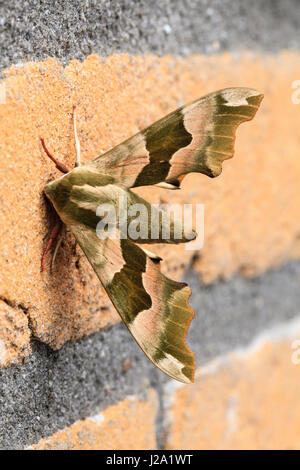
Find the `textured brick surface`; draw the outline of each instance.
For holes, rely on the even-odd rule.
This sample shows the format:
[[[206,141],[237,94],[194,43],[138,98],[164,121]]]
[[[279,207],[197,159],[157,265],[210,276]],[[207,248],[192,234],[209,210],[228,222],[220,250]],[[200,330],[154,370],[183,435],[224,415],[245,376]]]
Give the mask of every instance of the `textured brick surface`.
[[[290,325],[288,338],[279,340],[284,334],[284,326],[275,331],[275,335],[266,338],[247,351],[232,354],[199,370],[197,381],[191,387],[170,387],[166,392],[165,441],[166,448],[172,449],[300,449],[300,406],[299,401],[300,379],[300,365],[292,362],[292,338],[300,338],[300,323]]]
[[[72,105],[77,104],[79,133],[84,160],[95,157],[179,105],[213,90],[228,86],[250,86],[265,92],[265,100],[254,121],[243,125],[238,132],[235,159],[224,164],[224,173],[213,181],[203,175],[191,175],[186,178],[180,193],[154,189],[138,190],[150,200],[170,202],[199,202],[205,204],[205,245],[200,257],[193,261],[193,266],[206,283],[221,277],[227,277],[237,272],[252,276],[292,258],[299,257],[299,190],[300,162],[298,157],[299,137],[298,127],[299,108],[291,102],[291,83],[297,76],[300,60],[297,53],[285,53],[275,57],[245,54],[237,58],[228,54],[211,57],[192,56],[186,59],[171,57],[157,58],[153,56],[135,57],[115,55],[107,59],[91,56],[82,63],[74,61],[65,69],[53,59],[40,63],[30,63],[22,67],[14,67],[7,71],[5,80],[6,104],[0,104],[0,121],[1,177],[0,190],[1,205],[0,270],[2,277],[0,296],[13,306],[19,306],[27,312],[34,335],[54,348],[119,320],[112,310],[109,300],[79,249],[74,249],[74,240],[68,236],[59,252],[54,272],[41,274],[39,268],[41,253],[45,245],[48,232],[56,217],[42,195],[43,185],[58,174],[53,165],[43,154],[38,137],[43,136],[51,150],[70,167],[74,161],[74,144],[71,121]],[[158,252],[166,259],[163,268],[174,278],[180,278],[185,268],[190,265],[194,253],[181,247],[159,248]]]
[[[0,301],[0,367],[5,367],[11,364],[20,362],[29,355],[31,349],[30,346],[30,330],[28,326],[28,319],[25,313],[20,309],[11,307],[1,300]]]
[[[43,439],[31,447],[31,449],[46,450],[133,450],[156,449],[155,424],[155,420],[157,409],[157,400],[155,392],[152,391],[145,402],[141,402],[136,397],[130,397],[119,403],[94,416],[81,421],[78,421],[71,426],[59,432],[48,438]]]

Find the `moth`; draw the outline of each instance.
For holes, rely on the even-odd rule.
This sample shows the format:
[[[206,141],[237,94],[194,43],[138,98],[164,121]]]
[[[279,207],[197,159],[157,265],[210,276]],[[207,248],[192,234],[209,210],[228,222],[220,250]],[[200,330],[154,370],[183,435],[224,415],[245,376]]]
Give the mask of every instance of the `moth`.
[[[168,189],[179,189],[184,175],[193,172],[199,172],[213,178],[221,174],[223,160],[233,157],[235,132],[239,124],[253,118],[263,97],[258,91],[246,88],[227,88],[207,95],[176,110],[97,158],[82,165],[80,161],[80,151],[74,111],[74,126],[77,160],[75,167],[70,171],[50,154],[43,140],[42,145],[47,154],[64,174],[45,186],[44,191],[54,207],[61,221],[69,227],[119,314],[137,343],[152,362],[161,370],[176,380],[186,383],[194,382],[195,356],[186,343],[186,334],[194,314],[188,300],[191,292],[188,285],[168,278],[160,270],[160,258],[142,247],[144,243],[176,243],[189,241],[184,237],[175,240],[176,219],[169,218],[170,236],[168,240],[161,236],[165,221],[160,220],[159,232],[156,240],[125,237],[118,218],[116,225],[117,237],[102,239],[97,236],[96,228],[100,219],[97,213],[97,206],[108,203],[117,208],[120,198],[125,198],[128,210],[132,204],[141,203],[149,209],[153,209],[150,204],[130,190],[140,186],[155,185]],[[58,237],[59,223],[53,230],[42,259],[42,269],[46,254],[53,240]],[[150,224],[151,220],[142,220],[142,224]],[[153,213],[156,217],[159,209],[154,208]]]

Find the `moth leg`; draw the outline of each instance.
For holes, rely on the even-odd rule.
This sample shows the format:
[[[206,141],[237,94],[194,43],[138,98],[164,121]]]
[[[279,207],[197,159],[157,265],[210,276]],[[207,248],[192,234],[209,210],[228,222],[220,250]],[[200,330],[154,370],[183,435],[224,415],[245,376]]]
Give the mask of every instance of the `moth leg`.
[[[54,239],[56,239],[62,226],[62,224],[61,220],[58,220],[55,225],[52,231],[51,231],[49,239],[46,247],[42,255],[41,262],[41,272],[43,272],[45,267],[44,264],[46,256],[50,249],[53,243]]]
[[[69,171],[67,167],[56,159],[49,151],[46,146],[43,138],[40,138],[43,148],[48,157],[55,163],[57,169],[63,173],[68,173]]]
[[[54,265],[57,254],[58,251],[64,237],[64,226],[63,224],[61,232],[59,234],[57,239],[56,244],[52,258],[51,265],[51,270],[52,270]]]
[[[77,132],[76,117],[76,108],[77,107],[73,106],[73,126],[75,143],[76,157],[75,167],[77,167],[81,166],[81,160],[80,143]]]

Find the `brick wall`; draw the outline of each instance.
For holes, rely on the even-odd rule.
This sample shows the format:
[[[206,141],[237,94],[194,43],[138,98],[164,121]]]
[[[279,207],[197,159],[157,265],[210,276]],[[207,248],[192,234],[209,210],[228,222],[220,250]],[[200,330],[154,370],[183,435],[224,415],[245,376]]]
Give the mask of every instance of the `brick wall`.
[[[298,403],[300,380],[296,340],[300,338],[299,304],[300,257],[299,124],[300,105],[292,99],[294,82],[300,79],[299,30],[300,11],[296,1],[288,0],[283,10],[281,2],[241,1],[239,7],[232,1],[202,1],[169,2],[122,2],[59,2],[55,9],[49,1],[32,4],[14,1],[0,7],[2,23],[0,134],[0,448],[75,449],[176,449],[299,448],[300,409]],[[56,217],[42,194],[44,185],[59,174],[43,153],[38,137],[44,137],[50,149],[70,167],[75,157],[71,116],[73,104],[77,105],[78,127],[83,162],[99,155],[178,106],[207,93],[228,86],[251,86],[266,94],[255,120],[239,127],[234,160],[225,163],[222,175],[212,181],[203,175],[188,175],[180,191],[169,192],[156,188],[142,188],[137,191],[151,202],[205,203],[205,239],[202,251],[187,251],[180,247],[159,246],[156,252],[164,258],[163,269],[171,278],[187,280],[192,287],[191,303],[196,312],[187,341],[196,353],[197,373],[195,385],[179,386],[149,363],[125,329],[84,256],[69,232],[60,250],[53,271],[40,272],[40,257]]]

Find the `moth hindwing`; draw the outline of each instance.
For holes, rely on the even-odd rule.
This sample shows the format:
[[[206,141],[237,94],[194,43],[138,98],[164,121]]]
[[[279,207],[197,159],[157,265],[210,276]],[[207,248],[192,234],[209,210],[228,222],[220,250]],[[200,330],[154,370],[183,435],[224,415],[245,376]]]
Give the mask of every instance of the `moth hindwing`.
[[[168,375],[184,383],[194,382],[195,356],[186,344],[186,334],[193,316],[193,311],[188,302],[190,290],[186,284],[173,281],[162,274],[156,257],[142,247],[142,243],[176,243],[189,241],[184,237],[175,239],[174,234],[177,222],[171,218],[167,221],[170,226],[170,236],[168,240],[161,236],[165,222],[160,221],[158,235],[155,240],[139,238],[125,237],[119,223],[121,215],[115,222],[114,237],[102,238],[97,235],[98,214],[97,206],[110,203],[116,209],[121,198],[127,201],[126,209],[137,202],[143,204],[154,217],[157,210],[129,189],[139,186],[159,184],[167,188],[179,188],[182,179],[187,173],[198,172],[214,177],[221,173],[223,160],[233,157],[235,133],[238,124],[253,118],[263,97],[262,93],[246,88],[228,88],[208,95],[178,109],[94,160],[74,169],[46,186],[45,191],[63,222],[69,226],[121,317],[139,345],[152,362]],[[141,218],[140,225],[151,225],[151,219]]]

